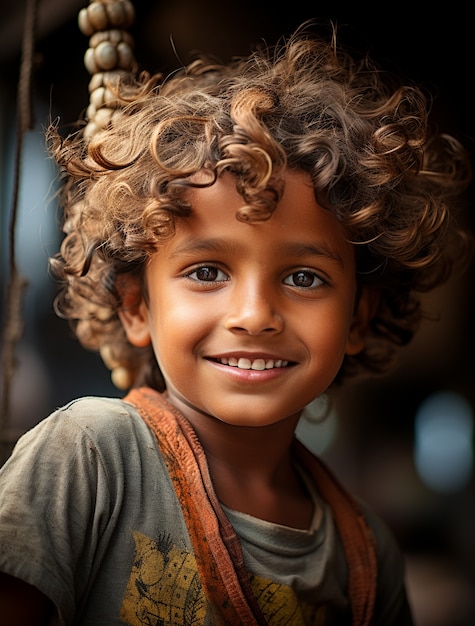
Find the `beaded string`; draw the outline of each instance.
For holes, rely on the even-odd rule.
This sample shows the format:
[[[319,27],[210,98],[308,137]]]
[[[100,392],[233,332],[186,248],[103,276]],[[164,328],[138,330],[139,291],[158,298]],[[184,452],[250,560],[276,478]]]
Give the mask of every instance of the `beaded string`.
[[[99,131],[107,128],[120,106],[112,87],[129,74],[137,72],[137,65],[133,51],[134,39],[126,29],[131,27],[135,19],[135,10],[130,0],[91,0],[88,6],[80,10],[78,17],[78,24],[82,33],[89,37],[89,46],[84,57],[84,64],[91,77],[89,85],[90,102],[86,112],[86,125],[83,130],[83,137],[88,141]],[[123,390],[129,389],[133,383],[133,373],[113,356],[113,351],[109,345],[103,345],[100,350],[100,355],[107,368],[111,370],[111,380],[116,387]]]
[[[92,77],[89,84],[90,103],[86,112],[87,124],[83,132],[85,138],[90,139],[97,131],[107,127],[120,105],[110,87],[126,75],[136,71],[136,61],[133,51],[134,43],[133,38],[127,31],[135,20],[135,10],[130,0],[91,0],[89,6],[80,10],[78,17],[79,28],[83,34],[89,37],[89,46],[84,57],[84,65]]]

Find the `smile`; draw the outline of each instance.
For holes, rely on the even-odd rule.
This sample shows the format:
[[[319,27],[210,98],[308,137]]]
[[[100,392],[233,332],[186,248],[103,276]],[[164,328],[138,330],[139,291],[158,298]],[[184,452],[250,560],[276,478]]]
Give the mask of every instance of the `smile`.
[[[260,358],[251,360],[251,359],[243,357],[239,358],[231,357],[229,358],[222,358],[214,359],[216,362],[233,367],[246,370],[256,370],[260,371],[278,368],[282,368],[288,366],[288,361],[279,359],[276,360],[272,359],[264,359]]]

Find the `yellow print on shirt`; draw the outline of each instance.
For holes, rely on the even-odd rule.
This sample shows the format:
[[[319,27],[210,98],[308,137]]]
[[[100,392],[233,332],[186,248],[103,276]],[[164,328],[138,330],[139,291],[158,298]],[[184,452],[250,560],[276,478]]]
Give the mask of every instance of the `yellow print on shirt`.
[[[250,580],[253,592],[264,615],[269,626],[325,626],[326,622],[326,610],[324,606],[316,606],[300,603],[292,588],[251,574]]]
[[[135,559],[123,601],[120,616],[122,621],[131,626],[160,626],[171,625],[196,626],[204,624],[206,613],[206,602],[198,575],[196,562],[193,555],[180,550],[165,537],[155,541],[135,531]]]
[[[134,563],[123,600],[120,616],[122,621],[130,626],[202,626],[207,623],[207,602],[201,584],[194,555],[179,549],[173,544],[168,536],[164,536],[155,541],[140,533],[134,531],[135,551]],[[326,608],[305,604],[301,604],[291,588],[251,574],[250,583],[268,626],[324,626],[326,622]]]

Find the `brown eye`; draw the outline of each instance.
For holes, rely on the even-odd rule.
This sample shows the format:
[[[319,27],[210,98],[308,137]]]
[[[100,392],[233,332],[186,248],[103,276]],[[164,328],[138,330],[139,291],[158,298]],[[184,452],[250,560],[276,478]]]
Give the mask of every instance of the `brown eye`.
[[[301,287],[309,287],[313,284],[314,276],[311,275],[307,272],[298,272],[293,275],[293,280],[295,285]]]
[[[228,280],[227,275],[221,270],[214,266],[204,265],[194,269],[185,276],[192,280],[199,282],[223,282]]]
[[[213,267],[202,267],[197,269],[195,273],[198,280],[207,281],[213,281],[217,279],[218,274],[218,270]]]
[[[324,280],[320,279],[318,275],[311,271],[305,270],[300,270],[289,275],[284,281],[284,284],[300,288],[316,288],[324,284]]]

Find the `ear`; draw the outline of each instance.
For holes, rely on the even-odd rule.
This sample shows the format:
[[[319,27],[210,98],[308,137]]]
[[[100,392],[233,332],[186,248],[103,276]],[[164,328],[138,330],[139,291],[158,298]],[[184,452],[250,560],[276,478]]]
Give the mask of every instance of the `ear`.
[[[118,290],[122,300],[122,308],[118,311],[118,315],[130,343],[137,347],[147,347],[151,342],[151,338],[149,330],[149,319],[147,306],[143,296],[139,278],[130,276],[121,275],[117,285]]]
[[[379,303],[380,295],[379,291],[367,287],[363,287],[360,292],[359,296],[356,303],[354,315],[351,324],[346,349],[346,355],[355,355],[362,351],[366,345],[366,337],[369,325],[377,309]]]

